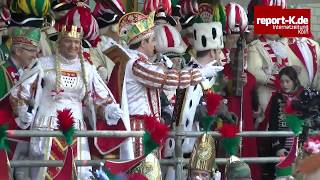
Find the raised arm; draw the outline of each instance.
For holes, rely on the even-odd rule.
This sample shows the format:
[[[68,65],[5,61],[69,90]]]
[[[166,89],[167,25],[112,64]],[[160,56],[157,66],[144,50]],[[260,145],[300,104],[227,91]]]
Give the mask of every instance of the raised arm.
[[[142,59],[138,59],[133,63],[132,70],[137,80],[146,86],[154,88],[161,88],[169,90],[173,90],[179,88],[185,88],[191,85],[194,85],[200,83],[202,79],[202,75],[199,69],[177,70],[169,69],[159,64],[151,63]]]

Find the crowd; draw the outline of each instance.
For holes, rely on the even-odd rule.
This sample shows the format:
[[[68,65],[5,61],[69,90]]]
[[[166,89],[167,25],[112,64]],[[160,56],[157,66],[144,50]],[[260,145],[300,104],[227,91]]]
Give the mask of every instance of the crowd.
[[[64,167],[10,167],[1,165],[12,179],[36,180],[49,179],[125,179],[176,180],[175,165],[160,166],[159,159],[172,159],[177,156],[176,145],[182,148],[181,156],[191,161],[182,168],[183,179],[199,180],[220,179],[254,179],[318,179],[320,170],[320,137],[311,135],[319,129],[320,79],[320,45],[310,37],[285,37],[275,34],[254,34],[254,7],[258,5],[287,7],[287,0],[251,0],[246,10],[234,1],[223,5],[219,0],[160,0],[145,0],[142,12],[126,12],[121,0],[95,0],[94,4],[79,0],[10,0],[2,7],[0,14],[1,38],[0,55],[0,126],[5,125],[10,130],[63,131],[65,138],[53,137],[8,138],[8,148],[0,147],[2,159],[15,160],[64,160]],[[74,130],[148,131],[143,137],[124,138],[114,137],[73,137]],[[293,131],[295,136],[263,138],[249,137],[239,138],[236,133],[244,131]],[[279,164],[245,163],[237,157],[282,157]],[[202,131],[202,135],[197,138],[186,137],[178,141],[175,137],[166,138],[167,130],[192,131]],[[89,160],[106,159],[105,163],[100,167],[82,166],[76,167],[71,164],[76,160]],[[216,157],[229,159],[225,166],[215,164]],[[211,131],[219,131],[223,137],[216,139],[207,133]]]

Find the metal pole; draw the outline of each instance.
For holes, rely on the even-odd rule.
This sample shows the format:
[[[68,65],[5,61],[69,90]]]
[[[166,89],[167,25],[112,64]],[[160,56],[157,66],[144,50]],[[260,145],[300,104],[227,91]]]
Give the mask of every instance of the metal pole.
[[[182,136],[178,135],[176,136],[175,137],[175,159],[177,160],[176,162],[175,175],[175,179],[179,180],[182,179],[183,166],[183,162],[182,164],[183,158],[182,143],[182,139],[186,136]],[[176,129],[176,134],[181,134],[179,133],[183,131],[183,125],[179,125]],[[179,161],[180,159],[181,161]]]
[[[142,137],[144,133],[144,131],[76,131],[74,136],[77,137],[132,137]],[[11,137],[63,137],[62,133],[58,131],[48,131],[28,130],[9,130],[7,131],[9,139]],[[294,136],[294,134],[290,131],[245,131],[237,134],[240,136],[243,137],[283,137]],[[169,137],[181,136],[184,137],[196,137],[200,136],[204,133],[203,132],[199,132],[183,131],[175,132],[173,131],[169,133]],[[216,131],[211,131],[207,133],[211,135],[214,137],[220,137],[220,133]],[[320,133],[319,131],[316,131],[311,133],[311,135],[316,135],[314,134]]]
[[[61,159],[60,161],[54,160],[11,160],[10,163],[11,167],[61,167],[63,166],[63,162]],[[239,158],[243,161],[247,163],[275,163],[280,161],[280,157],[251,157],[249,158]],[[75,160],[76,167],[77,166],[92,166],[99,167],[101,162],[105,162],[105,160],[100,159],[102,160]],[[183,165],[184,164],[188,164],[189,160],[190,159],[179,158],[178,159],[174,159],[160,160],[160,164],[165,165],[170,165],[179,164]],[[216,160],[215,160],[217,164],[224,164],[226,163],[228,159],[226,158],[216,158]]]

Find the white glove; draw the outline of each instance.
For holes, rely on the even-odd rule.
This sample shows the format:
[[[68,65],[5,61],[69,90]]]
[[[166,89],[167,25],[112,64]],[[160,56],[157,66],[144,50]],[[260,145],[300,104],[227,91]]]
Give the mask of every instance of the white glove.
[[[213,77],[217,75],[217,73],[223,70],[225,68],[222,66],[216,66],[210,65],[206,65],[206,66],[200,69],[201,74],[202,72],[202,77],[205,78]]]
[[[19,106],[17,108],[18,114],[18,118],[16,120],[17,124],[21,127],[20,128],[24,129],[28,128],[31,124],[33,120],[34,117],[32,113],[28,112],[28,106],[24,104],[25,105]]]
[[[119,119],[122,118],[123,112],[120,108],[119,104],[110,104],[105,107],[105,112],[104,110],[106,120],[108,125],[115,125],[117,124]]]

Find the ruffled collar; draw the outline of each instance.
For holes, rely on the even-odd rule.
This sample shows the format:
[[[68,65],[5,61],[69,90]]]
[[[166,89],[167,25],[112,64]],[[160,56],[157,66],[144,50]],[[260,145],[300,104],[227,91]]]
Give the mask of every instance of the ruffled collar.
[[[58,54],[58,58],[60,59],[61,63],[66,64],[73,64],[79,61],[78,55],[76,58],[72,59],[68,59],[63,56],[60,54]]]

